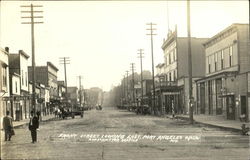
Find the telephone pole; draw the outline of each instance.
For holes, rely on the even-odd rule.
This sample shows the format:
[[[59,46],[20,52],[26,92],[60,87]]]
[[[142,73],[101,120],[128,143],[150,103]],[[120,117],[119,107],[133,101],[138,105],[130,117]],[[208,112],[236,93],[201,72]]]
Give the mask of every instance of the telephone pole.
[[[191,35],[190,22],[190,0],[187,0],[187,26],[188,42],[188,69],[189,81],[188,79],[189,83],[189,113],[190,123],[193,124],[193,104],[192,87],[192,65],[191,44],[191,37],[190,33]]]
[[[145,24],[148,25],[149,25],[150,28],[146,29],[151,31],[150,32],[149,34],[146,34],[151,36],[151,49],[152,63],[152,73],[153,87],[153,100],[152,107],[154,111],[155,114],[155,88],[154,73],[154,62],[153,47],[153,35],[157,35],[152,32],[157,29],[152,27],[157,24],[153,24],[152,22],[150,23]]]
[[[138,51],[139,51],[138,55],[139,54],[140,61],[141,73],[141,103],[142,111],[141,111],[143,114],[143,75],[142,62],[142,58],[145,58],[143,56],[144,52],[143,54],[143,49],[139,49]]]
[[[127,95],[127,105],[129,101],[129,91],[128,93],[129,89],[129,75],[128,77],[129,71],[126,71],[127,79],[127,87],[126,88],[127,92],[126,97]]]
[[[134,83],[134,72],[135,64],[133,63],[131,63],[132,77],[132,86],[133,100],[133,106],[135,103],[135,96]]]
[[[65,80],[66,94],[65,93],[66,97],[65,95],[66,103],[66,107],[68,107],[68,98],[67,83],[67,78],[66,65],[69,64],[70,64],[70,60],[69,57],[60,57],[59,59],[59,63],[64,65],[64,70]],[[71,109],[72,111],[72,108]]]
[[[123,78],[123,97],[125,100],[126,103],[126,83],[125,82],[126,78],[124,77],[127,75],[124,75]],[[123,102],[123,108],[124,106],[124,100]]]
[[[21,5],[20,7],[22,8],[21,13],[21,14],[25,14],[20,17],[23,19],[30,19],[30,21],[21,22],[21,24],[30,24],[31,26],[31,39],[32,57],[32,109],[35,113],[36,111],[36,98],[35,87],[36,83],[35,74],[35,41],[34,28],[34,24],[42,24],[43,22],[39,20],[37,21],[35,20],[40,19],[44,17],[42,16],[35,15],[35,13],[41,13],[44,11],[36,10],[35,9],[43,7],[42,5],[36,5],[30,4],[32,5]]]
[[[80,96],[79,100],[80,106],[81,108],[82,102],[82,89],[81,82],[82,76],[78,76],[79,80],[79,91],[80,95],[78,96]]]

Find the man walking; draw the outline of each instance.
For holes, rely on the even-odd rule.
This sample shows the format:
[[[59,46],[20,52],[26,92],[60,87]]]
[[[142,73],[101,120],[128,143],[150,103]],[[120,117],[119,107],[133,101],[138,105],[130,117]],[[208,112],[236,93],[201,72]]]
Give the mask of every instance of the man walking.
[[[3,119],[3,127],[5,134],[5,141],[8,141],[6,140],[10,141],[11,140],[12,132],[11,132],[13,128],[12,119],[13,118],[9,116],[9,110],[8,112],[7,110],[6,115]]]
[[[39,127],[39,121],[37,116],[33,114],[35,113],[32,111],[31,112],[31,116],[29,124],[29,130],[31,131],[32,143],[38,142],[37,141],[37,130]]]

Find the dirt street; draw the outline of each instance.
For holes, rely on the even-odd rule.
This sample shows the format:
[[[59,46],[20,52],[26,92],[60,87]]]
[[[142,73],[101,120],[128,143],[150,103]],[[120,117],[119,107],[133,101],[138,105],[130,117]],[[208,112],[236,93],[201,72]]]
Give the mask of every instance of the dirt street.
[[[10,142],[2,142],[1,155],[2,159],[46,159],[105,160],[196,160],[229,160],[233,159],[238,160],[248,160],[250,156],[249,151],[249,137],[236,134],[228,131],[224,131],[214,128],[210,128],[199,125],[192,126],[184,121],[158,117],[137,115],[133,113],[125,111],[117,110],[111,108],[101,111],[93,110],[85,112],[84,118],[77,117],[74,119],[69,118],[65,120],[55,120],[42,123],[38,132],[38,143],[32,144],[30,133],[27,126],[15,130],[16,134]]]

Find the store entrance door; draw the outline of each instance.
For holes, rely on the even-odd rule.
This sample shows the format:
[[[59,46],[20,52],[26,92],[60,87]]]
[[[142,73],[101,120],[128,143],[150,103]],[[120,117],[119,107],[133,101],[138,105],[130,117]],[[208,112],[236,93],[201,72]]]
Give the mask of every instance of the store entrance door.
[[[229,95],[231,96],[227,96],[226,100],[227,112],[227,119],[231,120],[235,120],[235,96],[233,95]]]

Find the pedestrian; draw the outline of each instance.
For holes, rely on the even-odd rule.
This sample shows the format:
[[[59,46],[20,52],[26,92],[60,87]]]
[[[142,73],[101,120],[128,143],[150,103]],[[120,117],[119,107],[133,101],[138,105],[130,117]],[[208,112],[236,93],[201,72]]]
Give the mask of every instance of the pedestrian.
[[[41,118],[41,112],[39,111],[37,111],[36,114],[39,121],[43,120]]]
[[[175,118],[175,112],[174,101],[173,99],[171,104],[172,108],[172,118]]]
[[[32,143],[38,142],[37,141],[37,130],[39,127],[39,120],[37,116],[37,114],[36,116],[32,110],[31,112],[31,116],[29,124],[29,130],[31,131]]]
[[[3,121],[3,127],[5,134],[5,141],[11,141],[11,136],[15,134],[12,133],[14,133],[12,119],[13,118],[9,116],[9,111],[7,111],[6,114],[6,116],[4,116]]]
[[[57,109],[55,109],[54,114],[55,114],[55,118],[57,118],[58,113]]]

